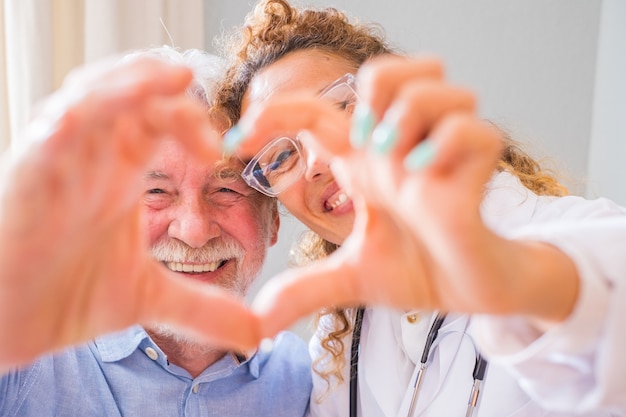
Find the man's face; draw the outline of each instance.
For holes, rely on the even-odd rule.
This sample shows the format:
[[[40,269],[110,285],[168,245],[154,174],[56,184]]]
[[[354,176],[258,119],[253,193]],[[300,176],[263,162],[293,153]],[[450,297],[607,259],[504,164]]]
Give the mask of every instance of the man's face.
[[[240,167],[233,162],[208,163],[197,160],[175,141],[164,141],[144,177],[144,208],[142,221],[146,224],[153,256],[166,265],[169,269],[187,277],[224,287],[235,294],[243,296],[251,282],[259,273],[268,247],[274,244],[277,238],[278,218],[274,203],[247,186],[237,174]]]

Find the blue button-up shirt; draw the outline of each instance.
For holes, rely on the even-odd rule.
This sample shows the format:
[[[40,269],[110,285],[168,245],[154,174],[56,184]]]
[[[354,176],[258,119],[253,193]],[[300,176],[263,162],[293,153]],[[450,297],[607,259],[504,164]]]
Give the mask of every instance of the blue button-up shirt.
[[[184,369],[169,363],[166,356],[141,327],[136,326],[122,332],[98,338],[88,344],[43,357],[24,369],[0,377],[0,416],[40,417],[53,416],[151,417],[160,416],[244,416],[300,417],[307,414],[309,398],[312,386],[309,355],[305,343],[296,335],[284,331],[277,337],[272,352],[258,352],[249,359],[228,354],[193,379]]]

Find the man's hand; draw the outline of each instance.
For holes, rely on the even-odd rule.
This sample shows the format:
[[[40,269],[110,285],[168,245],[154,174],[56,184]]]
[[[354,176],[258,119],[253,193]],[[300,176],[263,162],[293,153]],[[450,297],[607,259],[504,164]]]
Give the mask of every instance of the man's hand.
[[[257,320],[240,302],[220,290],[180,279],[152,259],[139,215],[141,177],[160,139],[174,137],[201,159],[221,158],[220,138],[209,125],[205,108],[185,96],[184,92],[193,77],[189,69],[145,58],[119,64],[110,62],[91,65],[71,74],[61,89],[45,101],[21,138],[29,143],[19,155],[4,155],[0,188],[0,298],[0,368],[31,360],[41,353],[85,341],[99,334],[120,329],[137,322],[161,321],[179,325],[223,347],[249,348],[257,344]]]

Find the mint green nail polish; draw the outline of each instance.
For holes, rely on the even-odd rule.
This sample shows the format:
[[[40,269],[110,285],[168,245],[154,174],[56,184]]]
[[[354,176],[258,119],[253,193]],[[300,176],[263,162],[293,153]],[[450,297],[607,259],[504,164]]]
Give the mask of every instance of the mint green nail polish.
[[[363,147],[367,142],[375,124],[375,116],[373,111],[369,106],[362,104],[358,104],[354,112],[353,121],[350,136],[350,140],[353,147],[357,149]]]
[[[389,153],[395,144],[398,138],[398,131],[395,125],[393,125],[387,122],[383,121],[375,129],[372,134],[372,148],[377,154],[384,155]]]
[[[437,149],[434,143],[430,139],[426,139],[413,148],[405,158],[404,163],[405,168],[410,171],[416,171],[426,167],[434,160],[437,153]]]
[[[246,136],[246,134],[239,124],[237,124],[227,131],[223,139],[223,151],[228,155],[234,154],[240,144],[242,143]]]

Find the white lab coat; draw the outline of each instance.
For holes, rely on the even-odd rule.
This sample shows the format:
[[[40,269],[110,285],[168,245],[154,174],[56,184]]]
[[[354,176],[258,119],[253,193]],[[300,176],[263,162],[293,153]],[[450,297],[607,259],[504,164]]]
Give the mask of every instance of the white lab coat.
[[[540,197],[526,190],[512,174],[498,173],[492,180],[481,210],[486,223],[495,231],[507,237],[531,238],[552,243],[573,258],[582,278],[578,302],[573,313],[567,321],[543,332],[531,326],[521,317],[470,316],[449,314],[431,351],[431,362],[426,371],[414,415],[433,417],[464,416],[473,381],[472,373],[478,348],[490,361],[475,417],[537,416],[626,416],[626,355],[620,353],[626,348],[625,326],[618,323],[626,308],[626,210],[604,199],[587,200],[577,197]],[[359,388],[359,416],[403,417],[407,415],[417,366],[435,313],[414,311],[404,312],[381,308],[365,310],[362,330],[358,380]],[[342,371],[346,382],[327,391],[327,384],[315,373],[311,407],[312,417],[349,416],[349,373],[351,335],[344,340],[346,366]],[[310,342],[310,350],[314,360],[322,351],[317,333]],[[615,406],[610,410],[600,406]]]

